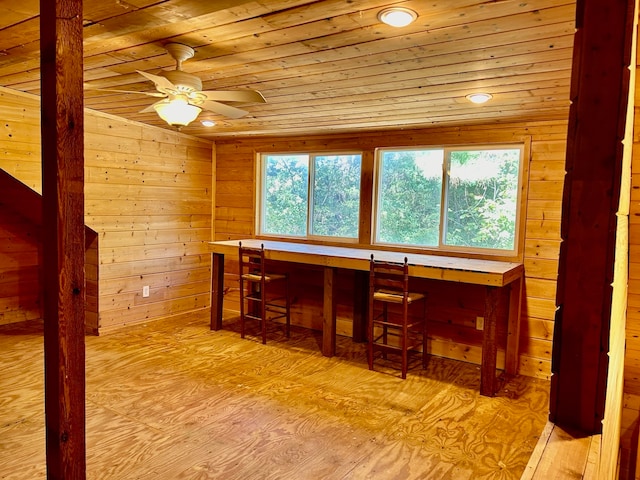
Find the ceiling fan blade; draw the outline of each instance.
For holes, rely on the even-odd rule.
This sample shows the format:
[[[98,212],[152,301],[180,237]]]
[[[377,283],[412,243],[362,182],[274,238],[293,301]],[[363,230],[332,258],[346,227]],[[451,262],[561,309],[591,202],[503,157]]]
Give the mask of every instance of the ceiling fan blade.
[[[155,105],[156,105],[162,102],[165,102],[165,100],[162,100],[155,102],[149,106],[138,112],[140,113],[144,113],[155,112]]]
[[[253,90],[217,90],[212,91],[205,91],[199,92],[206,96],[208,100],[216,101],[231,102],[254,103],[265,103],[266,101],[260,92]]]
[[[239,118],[246,115],[248,112],[232,106],[227,105],[210,100],[206,100],[202,105],[204,109],[220,114],[233,119]]]
[[[150,80],[155,83],[156,87],[164,89],[173,90],[173,91],[177,90],[176,86],[173,83],[163,76],[151,74],[147,72],[136,70],[139,74]]]
[[[166,94],[158,92],[153,92],[133,91],[114,89],[96,87],[89,84],[84,84],[84,88],[88,90],[98,91],[105,92],[122,93],[129,94],[137,94],[163,98],[166,97]]]

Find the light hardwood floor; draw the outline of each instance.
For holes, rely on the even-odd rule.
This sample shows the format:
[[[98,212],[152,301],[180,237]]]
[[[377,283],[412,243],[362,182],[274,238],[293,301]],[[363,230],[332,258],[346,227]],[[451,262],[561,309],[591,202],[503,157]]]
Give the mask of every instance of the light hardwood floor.
[[[404,382],[396,369],[376,364],[376,372],[367,369],[364,345],[339,336],[337,356],[329,359],[320,354],[321,335],[308,330],[293,328],[289,341],[276,329],[265,346],[253,339],[240,340],[234,319],[225,321],[224,331],[210,332],[204,313],[177,321],[162,321],[127,328],[104,337],[86,337],[87,479],[164,479],[510,479],[520,478],[547,422],[549,382],[519,376],[506,382],[494,399],[479,396],[479,367],[471,364],[432,357],[427,370],[413,368]],[[42,332],[37,323],[0,326],[0,480],[45,478]]]

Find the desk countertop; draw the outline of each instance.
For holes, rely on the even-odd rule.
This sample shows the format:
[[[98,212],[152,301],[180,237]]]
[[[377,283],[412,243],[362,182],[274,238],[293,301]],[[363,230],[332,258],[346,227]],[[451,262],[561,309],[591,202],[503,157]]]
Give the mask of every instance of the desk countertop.
[[[403,262],[406,256],[409,264],[409,272],[411,276],[494,286],[503,286],[523,276],[523,263],[434,255],[420,254],[352,247],[342,247],[290,242],[254,239],[224,241],[209,242],[210,250],[214,254],[237,255],[239,241],[246,246],[259,248],[264,245],[265,257],[272,260],[368,271],[371,254],[378,260],[394,262]]]

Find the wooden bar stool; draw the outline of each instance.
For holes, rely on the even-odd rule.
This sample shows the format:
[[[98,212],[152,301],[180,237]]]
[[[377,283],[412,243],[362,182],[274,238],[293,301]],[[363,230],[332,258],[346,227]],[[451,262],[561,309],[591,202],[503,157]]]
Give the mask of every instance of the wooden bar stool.
[[[400,354],[402,377],[405,380],[408,367],[408,353],[422,346],[422,366],[426,369],[427,357],[426,294],[409,292],[409,279],[407,258],[401,263],[376,261],[372,253],[370,262],[369,285],[369,300],[367,330],[368,334],[368,357],[369,369],[373,371],[374,355],[379,350],[385,359],[388,353]],[[409,306],[420,301],[423,307],[420,317],[409,317]]]
[[[243,247],[239,241],[239,262],[241,338],[245,338],[245,320],[254,320],[260,322],[262,343],[266,345],[267,323],[267,313],[271,314],[269,320],[273,321],[285,317],[285,331],[287,338],[290,337],[290,304],[288,275],[265,272],[264,244],[259,248]],[[270,285],[277,282],[282,283],[284,291],[274,295]]]

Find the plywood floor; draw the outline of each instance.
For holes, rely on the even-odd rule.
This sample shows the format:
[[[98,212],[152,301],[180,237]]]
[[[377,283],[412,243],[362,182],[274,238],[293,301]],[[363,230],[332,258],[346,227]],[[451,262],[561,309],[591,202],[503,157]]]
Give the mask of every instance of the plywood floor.
[[[547,422],[549,382],[520,376],[505,383],[496,398],[480,397],[478,366],[432,357],[427,370],[411,370],[404,382],[392,368],[367,369],[364,346],[339,336],[337,357],[325,358],[320,353],[321,336],[308,330],[294,328],[289,341],[277,330],[266,346],[250,339],[240,340],[234,320],[225,322],[225,331],[211,332],[203,315],[176,322],[165,321],[128,328],[104,337],[87,337],[87,478],[117,480],[150,479],[385,479],[519,479]],[[0,480],[45,478],[42,334],[36,323],[0,327]]]

